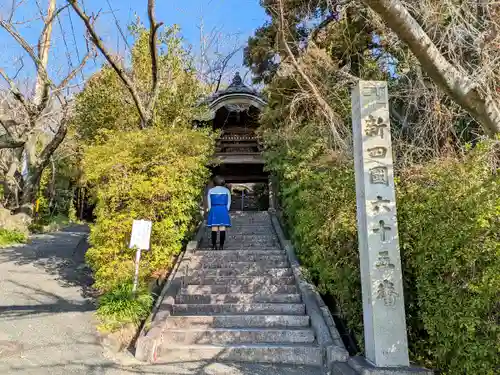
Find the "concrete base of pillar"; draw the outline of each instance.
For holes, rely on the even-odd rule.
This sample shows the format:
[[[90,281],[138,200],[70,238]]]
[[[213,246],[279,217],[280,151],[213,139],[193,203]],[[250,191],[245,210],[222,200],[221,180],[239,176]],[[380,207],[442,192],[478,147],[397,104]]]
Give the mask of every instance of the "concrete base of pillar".
[[[363,357],[358,356],[356,357],[351,357],[347,363],[334,363],[329,374],[334,375],[434,375],[433,371],[428,369],[417,367],[379,368],[370,363]]]

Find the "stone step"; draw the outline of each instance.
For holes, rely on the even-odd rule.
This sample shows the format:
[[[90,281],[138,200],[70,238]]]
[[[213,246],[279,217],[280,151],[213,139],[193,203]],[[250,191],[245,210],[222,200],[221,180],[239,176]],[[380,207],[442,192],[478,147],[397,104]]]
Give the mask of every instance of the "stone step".
[[[185,304],[222,304],[245,303],[301,303],[301,296],[298,294],[245,294],[239,293],[237,294],[180,294],[176,296],[176,303]]]
[[[229,241],[224,242],[224,250],[233,250],[256,249],[262,248],[266,249],[279,249],[280,247],[278,241],[272,242],[251,242]],[[212,243],[209,240],[200,242],[200,247],[208,249],[212,247]],[[219,246],[219,242],[217,240],[217,246]]]
[[[168,346],[174,343],[182,345],[201,344],[254,344],[275,343],[290,344],[313,343],[315,340],[314,332],[310,329],[304,328],[299,329],[259,328],[216,328],[212,329],[170,329],[164,332],[164,336],[168,342]]]
[[[267,253],[257,254],[240,254],[236,252],[232,251],[228,254],[218,254],[223,251],[215,251],[210,253],[210,255],[191,255],[184,258],[187,261],[192,265],[200,264],[207,267],[211,264],[218,264],[226,262],[269,262],[273,263],[288,262],[287,258],[284,254],[282,255],[268,255]]]
[[[244,269],[250,267],[251,265],[265,269],[274,268],[284,268],[289,267],[289,262],[286,260],[280,260],[276,261],[272,260],[250,261],[224,261],[218,260],[204,261],[206,260],[199,261],[195,261],[191,260],[188,264],[190,270],[197,270],[208,269],[225,268]]]
[[[170,346],[163,344],[158,348],[156,363],[168,363],[206,361],[228,361],[258,363],[274,363],[295,365],[322,366],[322,349],[317,346],[300,344],[302,345],[259,344],[261,345],[198,345],[180,346],[174,344]]]
[[[244,243],[246,244],[232,242],[234,243],[230,243],[224,244],[224,251],[229,250],[281,250],[279,243],[273,244],[266,244],[262,245],[261,243]],[[212,250],[211,245],[207,242],[201,242],[199,250]],[[213,250],[216,251],[218,250]]]
[[[282,277],[291,276],[292,272],[291,268],[274,268],[262,267],[251,265],[253,266],[249,266],[238,268],[227,268],[211,269],[211,268],[196,270],[189,270],[188,277],[198,277],[202,278],[213,277],[242,277],[259,276]]]
[[[285,251],[281,249],[260,249],[238,250],[230,250],[226,249],[222,250],[214,250],[207,248],[202,248],[194,251],[188,256],[200,256],[204,257],[229,256],[285,256]]]
[[[269,219],[261,219],[255,220],[240,218],[232,218],[231,221],[231,227],[227,227],[229,228],[238,227],[238,228],[244,226],[265,227],[272,228],[272,221]]]
[[[177,329],[181,328],[186,329],[194,328],[198,329],[219,328],[240,328],[238,327],[270,328],[310,327],[310,318],[306,315],[222,315],[220,316],[170,316],[166,321],[165,329]]]
[[[254,221],[262,220],[266,220],[270,219],[270,216],[268,212],[264,211],[257,212],[255,211],[249,211],[245,212],[241,211],[240,212],[236,211],[232,211],[230,214],[231,219],[253,220]]]
[[[209,277],[193,276],[189,276],[185,278],[185,284],[188,285],[192,284],[199,285],[225,285],[229,286],[238,285],[254,285],[262,287],[272,285],[295,285],[295,281],[293,276],[280,277],[266,276],[242,277]]]
[[[261,250],[259,249],[268,250],[280,250],[281,246],[277,243],[258,243],[254,242],[250,243],[230,242],[224,244],[223,250],[231,250],[235,251],[240,250]],[[201,242],[199,247],[204,250],[212,250],[212,246],[211,243],[205,242]],[[217,243],[218,248],[220,243]]]
[[[249,234],[235,233],[232,231],[230,231],[226,233],[226,241],[264,241],[269,240],[267,241],[277,240],[277,236],[274,234],[255,234],[257,235]]]
[[[189,285],[186,287],[181,289],[180,294],[228,294],[241,293],[245,294],[254,293],[271,294],[269,293],[286,294],[294,294],[298,293],[297,287],[294,285],[265,285],[252,284],[248,285]]]
[[[276,236],[274,229],[270,226],[247,226],[244,225],[240,226],[233,226],[227,229],[227,234],[240,235],[250,235],[254,236],[257,235]],[[210,237],[210,233],[207,231],[207,237]]]
[[[242,223],[235,223],[233,222],[231,226],[226,228],[227,235],[231,234],[236,235],[236,234],[245,235],[262,235],[260,234],[269,235],[276,235],[274,228],[271,223],[263,223],[255,225],[256,224]],[[205,234],[209,235],[211,230],[210,227]]]
[[[274,314],[297,315],[305,315],[305,305],[297,303],[293,304],[265,303],[250,303],[248,304],[175,304],[172,306],[174,315],[189,315],[232,314],[236,315],[243,314]]]
[[[231,226],[232,227],[227,227],[226,230],[232,230],[236,228],[240,229],[241,228],[249,228],[253,229],[258,228],[265,228],[274,229],[272,222],[270,220],[258,222],[252,222],[232,219]],[[207,227],[207,231],[209,231],[212,229]]]
[[[268,211],[264,210],[260,211],[248,211],[234,210],[232,214],[235,215],[243,216],[248,217],[254,217],[265,216],[269,216],[269,215]]]
[[[277,242],[278,238],[274,235],[264,234],[251,235],[235,233],[227,233],[225,239],[226,243],[249,243],[253,242],[264,243],[270,243]],[[211,234],[203,237],[203,241],[207,242],[211,242]],[[220,238],[220,233],[217,237],[218,241]]]
[[[242,241],[259,240],[266,240],[264,239],[272,240],[277,238],[275,232],[257,233],[258,234],[241,233],[233,228],[226,230],[226,240],[230,240],[234,241],[238,240]],[[211,238],[212,233],[208,230],[204,238]],[[245,227],[241,227],[241,231],[247,228]]]

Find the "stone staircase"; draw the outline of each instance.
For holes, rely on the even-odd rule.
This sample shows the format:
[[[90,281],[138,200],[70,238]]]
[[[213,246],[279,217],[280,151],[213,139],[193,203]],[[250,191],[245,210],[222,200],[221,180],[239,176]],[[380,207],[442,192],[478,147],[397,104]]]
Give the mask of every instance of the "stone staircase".
[[[170,312],[162,329],[162,339],[155,352],[156,362],[197,361],[201,360],[276,363],[316,366],[323,364],[322,351],[318,344],[292,273],[285,251],[281,248],[267,212],[233,212],[232,216],[233,226],[228,232],[224,250],[210,250],[208,229],[198,249],[186,253],[183,263],[184,275],[181,286],[173,297]]]

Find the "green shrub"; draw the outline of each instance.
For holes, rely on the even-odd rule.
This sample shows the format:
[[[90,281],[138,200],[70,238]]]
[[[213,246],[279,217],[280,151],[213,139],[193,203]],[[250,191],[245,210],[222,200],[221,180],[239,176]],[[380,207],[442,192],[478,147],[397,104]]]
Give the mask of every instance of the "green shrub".
[[[500,175],[496,173],[498,162],[498,143],[483,143],[460,159],[454,158],[436,160],[426,165],[399,172],[397,189],[400,242],[404,273],[405,298],[411,359],[421,364],[439,369],[445,374],[490,375],[499,366],[500,272]],[[352,162],[338,159],[330,153],[313,126],[305,126],[284,140],[283,135],[273,131],[264,131],[267,150],[265,154],[268,167],[279,179],[279,197],[287,225],[302,263],[317,282],[320,290],[329,293],[335,297],[343,315],[363,347],[362,311],[356,221],[356,203],[354,177]]]
[[[103,331],[114,331],[129,323],[137,325],[147,317],[151,311],[153,303],[153,296],[149,293],[147,289],[139,288],[134,295],[132,292],[133,288],[132,282],[125,282],[116,286],[99,298],[99,306],[97,310],[97,315],[101,323],[99,328]]]
[[[193,118],[207,109],[196,104],[204,89],[197,77],[192,56],[184,47],[176,27],[165,26],[158,34],[159,55],[157,60],[160,79],[158,96],[154,107],[152,123],[147,129],[140,130],[138,113],[130,94],[114,71],[107,64],[86,82],[85,88],[76,98],[74,118],[71,125],[82,148],[83,161],[81,167],[84,173],[80,186],[88,187],[95,207],[93,214],[96,218],[95,224],[91,225],[90,246],[85,258],[94,271],[95,287],[108,295],[115,296],[123,285],[127,284],[134,273],[135,250],[128,249],[133,219],[152,220],[151,250],[143,252],[140,265],[140,285],[144,287],[153,279],[168,271],[200,216],[199,207],[203,190],[209,176],[208,165],[214,149],[214,140],[210,132],[192,129]],[[131,27],[134,43],[125,68],[132,77],[140,98],[150,97],[152,80],[149,41],[149,29],[137,23]],[[106,299],[102,303],[99,314],[112,316],[110,329],[119,328],[118,323],[130,322],[130,316],[146,316],[129,312],[140,307],[116,301],[129,301],[124,297],[116,297],[108,310]]]
[[[199,213],[199,204],[203,188],[209,176],[207,165],[213,149],[213,140],[207,132],[181,128],[172,131],[154,128],[146,130],[129,132],[108,132],[97,144],[87,147],[84,160],[84,167],[88,181],[95,187],[97,199],[96,213],[97,219],[95,224],[91,226],[90,242],[92,246],[87,253],[87,261],[95,272],[96,287],[106,292],[133,276],[135,251],[128,248],[133,219],[144,219],[153,221],[150,251],[145,251],[141,260],[141,279],[145,281],[157,272],[165,271],[171,267],[174,257],[180,252],[183,241],[193,228],[194,220]]]
[[[7,246],[15,244],[19,244],[26,243],[27,239],[26,235],[20,232],[13,230],[9,230],[2,228],[0,228],[0,247]]]
[[[463,159],[437,160],[424,168],[413,168],[402,173],[398,188],[399,204],[400,237],[405,273],[408,316],[410,323],[410,334],[415,358],[446,370],[451,374],[463,373],[492,375],[499,364],[500,328],[498,324],[500,317],[500,196],[499,192],[500,178],[495,169],[498,164],[498,144],[485,143],[480,145]],[[421,336],[422,328],[425,334]]]

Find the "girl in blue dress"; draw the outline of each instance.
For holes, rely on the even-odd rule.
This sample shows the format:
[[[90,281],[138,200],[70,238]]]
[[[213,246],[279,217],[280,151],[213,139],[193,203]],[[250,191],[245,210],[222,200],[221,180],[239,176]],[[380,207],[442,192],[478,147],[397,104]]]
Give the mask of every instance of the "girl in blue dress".
[[[213,250],[217,249],[217,233],[220,232],[220,248],[222,251],[226,236],[226,227],[231,227],[231,222],[229,212],[231,204],[231,195],[230,190],[225,187],[225,180],[218,176],[216,176],[213,181],[215,186],[209,190],[207,195],[208,211],[209,211],[208,215],[207,226],[211,228],[211,240]]]

